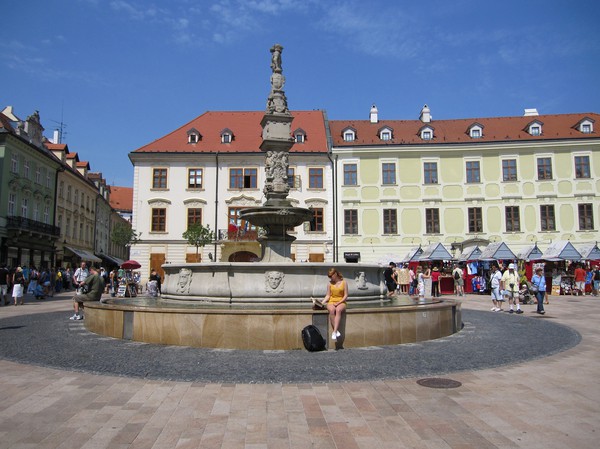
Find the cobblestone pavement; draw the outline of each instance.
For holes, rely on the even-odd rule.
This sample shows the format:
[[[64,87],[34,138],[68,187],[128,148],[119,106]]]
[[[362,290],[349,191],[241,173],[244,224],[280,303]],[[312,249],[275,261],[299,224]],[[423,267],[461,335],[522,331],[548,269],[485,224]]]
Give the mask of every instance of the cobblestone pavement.
[[[600,390],[596,385],[600,370],[597,297],[552,297],[544,317],[534,314],[535,306],[525,305],[521,316],[488,312],[491,305],[487,296],[467,296],[463,302],[464,329],[458,335],[420,344],[309,353],[305,351],[230,351],[158,346],[114,340],[88,333],[80,322],[68,321],[70,304],[67,294],[44,302],[28,298],[25,306],[0,308],[0,372],[4,373],[0,391],[0,448],[115,448],[282,448],[516,448],[596,448],[600,421]],[[416,383],[424,377],[433,377],[439,387],[442,377],[462,383],[458,388],[428,388]]]

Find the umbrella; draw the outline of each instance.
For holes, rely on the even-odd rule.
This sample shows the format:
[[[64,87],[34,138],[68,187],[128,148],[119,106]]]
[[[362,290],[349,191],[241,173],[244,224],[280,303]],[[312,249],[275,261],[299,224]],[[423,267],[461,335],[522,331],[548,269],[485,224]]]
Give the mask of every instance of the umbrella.
[[[126,260],[121,266],[121,268],[129,270],[134,269],[140,268],[142,266],[137,261],[133,260]]]

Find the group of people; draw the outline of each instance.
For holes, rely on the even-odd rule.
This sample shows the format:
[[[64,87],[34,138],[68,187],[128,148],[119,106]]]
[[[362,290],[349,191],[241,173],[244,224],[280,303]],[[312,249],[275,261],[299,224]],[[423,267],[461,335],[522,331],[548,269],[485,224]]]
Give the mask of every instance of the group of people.
[[[505,271],[501,272],[498,266],[494,265],[491,268],[492,271],[490,279],[491,295],[493,306],[491,310],[494,312],[502,312],[504,302],[508,303],[510,313],[522,314],[521,303],[521,299],[524,295],[521,291],[521,278],[514,264],[510,263]],[[537,307],[536,312],[541,315],[545,315],[544,303],[548,303],[547,299],[546,284],[543,266],[537,266],[534,271],[529,284],[524,284],[527,290],[533,292],[536,299]]]
[[[422,265],[416,266],[416,272],[407,264],[401,264],[399,267],[395,262],[390,262],[383,274],[385,283],[387,290],[387,296],[391,297],[397,294],[404,295],[417,296],[421,299],[425,298],[426,287],[426,283],[431,282],[431,297],[441,297],[441,292],[440,283],[443,276],[442,271],[439,266]],[[464,293],[464,275],[462,269],[455,264],[452,273],[454,280],[454,289],[455,293],[462,296]]]
[[[9,305],[11,296],[15,306],[23,304],[23,299],[26,294],[30,294],[39,300],[54,296],[54,293],[58,293],[64,289],[68,290],[70,287],[70,269],[44,267],[39,269],[34,266],[19,266],[10,268],[5,264],[0,267],[0,305]]]

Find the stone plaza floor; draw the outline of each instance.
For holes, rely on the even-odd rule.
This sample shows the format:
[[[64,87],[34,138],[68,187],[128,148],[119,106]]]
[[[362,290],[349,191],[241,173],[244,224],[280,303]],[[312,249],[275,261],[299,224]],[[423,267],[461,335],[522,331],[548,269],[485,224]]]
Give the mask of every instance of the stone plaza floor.
[[[464,329],[456,335],[433,341],[399,347],[380,347],[313,353],[302,351],[222,351],[193,348],[165,347],[116,340],[87,333],[82,323],[67,320],[72,313],[69,293],[39,302],[27,296],[25,306],[0,307],[0,448],[336,448],[479,448],[597,448],[600,429],[600,340],[599,323],[600,297],[551,297],[544,316],[535,314],[535,305],[523,305],[524,315],[492,313],[488,296],[468,295],[462,300]],[[457,388],[431,388],[416,382],[429,379],[436,386],[453,386]]]

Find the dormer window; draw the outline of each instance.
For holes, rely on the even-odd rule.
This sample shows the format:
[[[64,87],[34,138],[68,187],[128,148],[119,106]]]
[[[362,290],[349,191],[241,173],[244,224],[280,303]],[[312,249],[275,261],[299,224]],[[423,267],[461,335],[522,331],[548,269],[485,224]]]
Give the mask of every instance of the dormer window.
[[[420,135],[422,140],[432,140],[434,136],[433,128],[432,128],[428,126],[423,128],[420,131]]]
[[[344,141],[349,142],[356,140],[356,132],[355,130],[351,128],[348,128],[343,131],[343,137]]]
[[[385,141],[390,141],[392,138],[392,129],[388,127],[384,127],[379,130],[379,136],[380,140]]]
[[[230,129],[226,129],[221,132],[221,143],[227,144],[232,142],[233,138],[233,134]]]
[[[474,123],[469,127],[468,132],[469,136],[473,139],[477,139],[482,137],[483,133],[483,126],[478,123]]]
[[[298,130],[294,131],[294,139],[295,143],[304,143],[306,139],[306,133],[305,131],[301,129],[296,129]]]
[[[593,126],[594,120],[591,119],[586,117],[577,124],[577,128],[580,132],[584,134],[588,134],[593,133]]]
[[[188,141],[189,144],[193,144],[197,143],[201,140],[201,136],[199,132],[195,129],[193,128],[187,131]]]
[[[528,125],[528,133],[532,136],[538,136],[542,135],[542,123],[538,121],[534,121]]]

